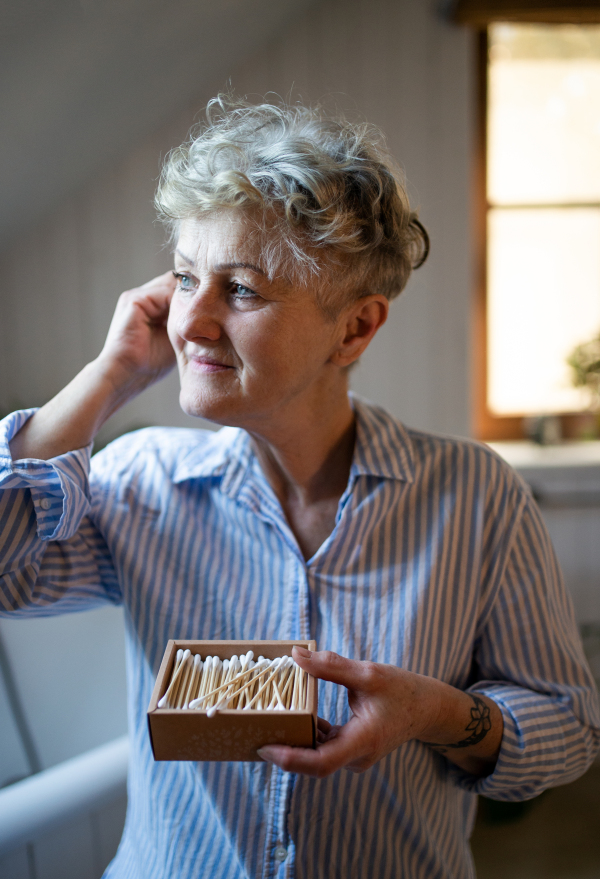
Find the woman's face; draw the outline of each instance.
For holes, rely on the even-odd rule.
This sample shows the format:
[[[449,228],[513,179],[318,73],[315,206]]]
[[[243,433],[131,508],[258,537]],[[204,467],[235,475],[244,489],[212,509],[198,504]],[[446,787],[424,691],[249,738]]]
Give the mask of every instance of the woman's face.
[[[262,262],[260,239],[243,215],[227,212],[201,221],[191,220],[183,222],[175,256],[177,283],[171,304],[168,325],[169,336],[177,356],[181,385],[180,403],[186,412],[215,422],[257,430],[314,409],[316,403],[330,394],[333,386],[342,388],[341,370],[330,361],[343,336],[342,321],[329,319],[318,305],[314,288],[295,285],[283,278],[268,279]]]

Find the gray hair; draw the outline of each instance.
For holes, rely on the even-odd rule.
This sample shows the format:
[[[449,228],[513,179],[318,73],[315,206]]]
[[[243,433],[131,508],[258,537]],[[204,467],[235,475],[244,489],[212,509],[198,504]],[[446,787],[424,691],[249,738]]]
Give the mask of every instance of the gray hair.
[[[160,216],[176,237],[181,220],[203,217],[227,209],[243,210],[257,221],[263,234],[263,255],[269,274],[282,273],[305,284],[313,275],[323,276],[326,287],[343,292],[344,301],[377,292],[391,299],[403,291],[412,270],[423,264],[429,251],[429,236],[410,206],[403,178],[385,149],[382,133],[371,125],[351,123],[340,115],[330,116],[320,107],[265,103],[254,105],[222,95],[208,102],[206,122],[193,129],[188,141],[168,155],[163,168],[155,202]]]

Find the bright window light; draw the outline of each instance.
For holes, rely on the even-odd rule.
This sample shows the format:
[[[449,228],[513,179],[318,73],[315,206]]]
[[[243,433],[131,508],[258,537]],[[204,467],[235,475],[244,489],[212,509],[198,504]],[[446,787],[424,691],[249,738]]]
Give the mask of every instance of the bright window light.
[[[495,415],[516,415],[581,411],[590,404],[586,392],[572,388],[565,360],[575,345],[588,340],[600,330],[600,26],[496,25],[490,29],[488,102],[488,406]]]

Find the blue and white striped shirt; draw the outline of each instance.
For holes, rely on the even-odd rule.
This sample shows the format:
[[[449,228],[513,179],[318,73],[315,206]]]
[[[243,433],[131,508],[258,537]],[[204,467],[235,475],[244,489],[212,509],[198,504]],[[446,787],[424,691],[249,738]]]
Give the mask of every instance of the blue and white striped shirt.
[[[48,461],[11,461],[7,443],[31,412],[16,413],[0,423],[1,609],[19,615],[77,611],[105,601],[125,605],[131,751],[128,816],[122,844],[106,875],[112,879],[238,879],[245,877],[460,879],[474,875],[468,841],[479,793],[505,800],[533,797],[545,787],[570,781],[585,770],[597,750],[600,721],[595,687],[584,661],[571,609],[545,528],[526,486],[495,454],[477,443],[408,430],[382,410],[354,399],[358,434],[348,486],[340,501],[334,531],[311,559],[306,562],[242,429],[225,428],[218,433],[156,428],[123,436],[92,459],[88,483],[89,448]],[[394,664],[494,698],[503,713],[505,732],[496,770],[485,779],[471,777],[419,742],[406,743],[361,775],[343,771],[321,780],[285,773],[268,763],[154,763],[146,725],[146,709],[167,639],[316,639],[317,645],[353,658]],[[349,714],[345,689],[320,682],[319,715],[342,724]]]

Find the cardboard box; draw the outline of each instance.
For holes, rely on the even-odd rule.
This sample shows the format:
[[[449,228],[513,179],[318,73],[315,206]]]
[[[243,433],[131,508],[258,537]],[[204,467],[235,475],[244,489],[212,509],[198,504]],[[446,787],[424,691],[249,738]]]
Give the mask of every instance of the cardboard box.
[[[222,660],[253,650],[256,659],[260,654],[269,659],[291,654],[294,645],[316,650],[316,641],[197,641],[169,640],[164,654],[148,710],[148,727],[155,760],[216,761],[260,761],[256,750],[265,744],[283,744],[314,748],[316,741],[317,715],[317,680],[308,675],[307,710],[247,710],[225,709],[208,718],[206,710],[158,708],[157,704],[168,688],[178,649],[189,649],[193,654],[218,656]]]

